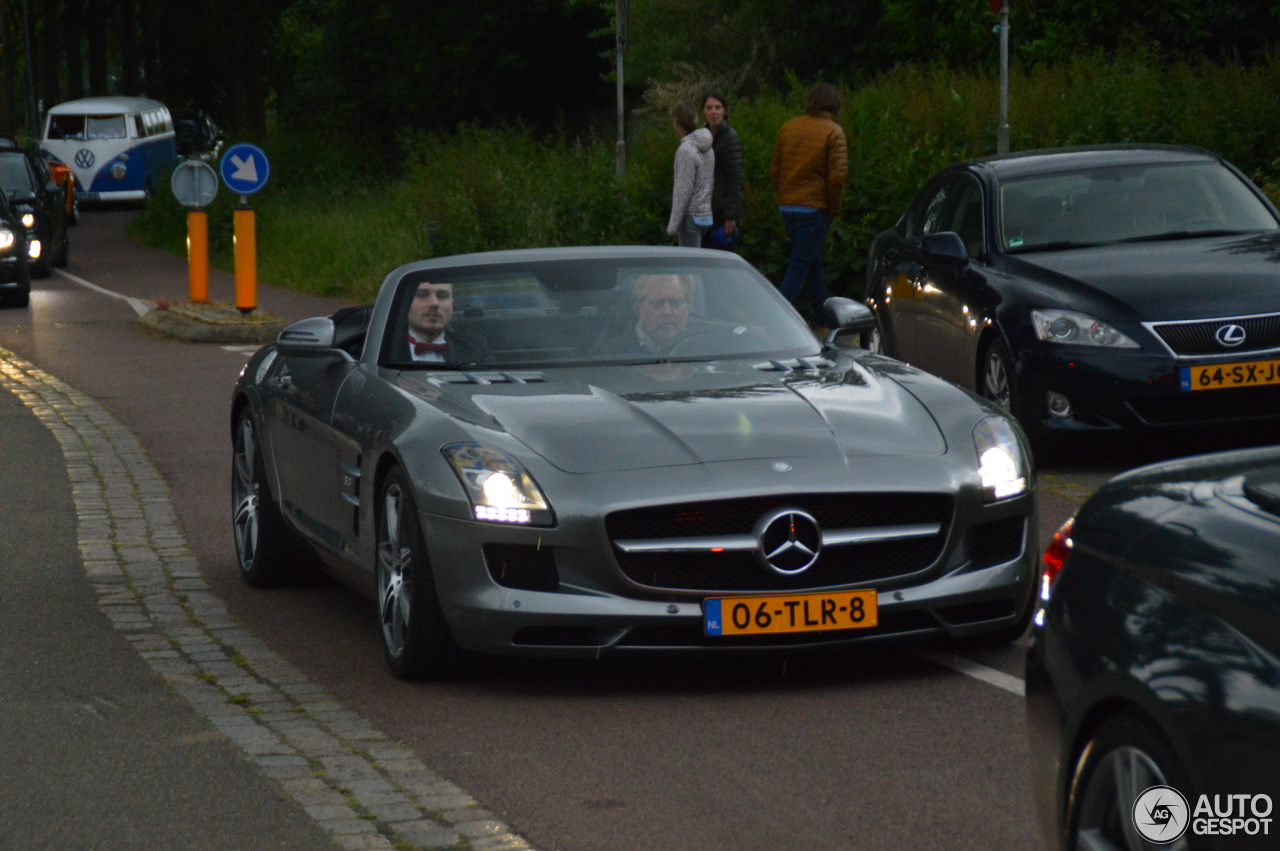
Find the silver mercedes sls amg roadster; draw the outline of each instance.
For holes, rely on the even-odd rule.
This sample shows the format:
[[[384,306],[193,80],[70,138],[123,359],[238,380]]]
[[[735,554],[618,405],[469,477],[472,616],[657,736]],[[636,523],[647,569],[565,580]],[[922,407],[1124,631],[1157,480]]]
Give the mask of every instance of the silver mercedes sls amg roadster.
[[[1030,616],[1037,556],[1034,473],[1025,437],[1013,420],[990,403],[898,361],[842,344],[874,327],[868,308],[836,297],[825,305],[832,331],[821,341],[761,273],[733,253],[695,249],[613,247],[508,251],[439,258],[402,266],[387,275],[374,304],[295,323],[252,357],[242,372],[231,403],[233,523],[241,574],[255,587],[286,583],[314,564],[373,598],[387,663],[396,676],[419,679],[456,673],[472,653],[593,657],[608,653],[756,653],[941,636],[1009,642],[1023,634]]]

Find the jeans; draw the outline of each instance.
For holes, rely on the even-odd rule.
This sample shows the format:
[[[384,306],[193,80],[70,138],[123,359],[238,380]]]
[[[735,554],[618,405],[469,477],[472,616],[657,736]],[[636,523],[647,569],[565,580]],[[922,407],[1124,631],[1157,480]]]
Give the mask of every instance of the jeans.
[[[809,299],[815,321],[821,321],[823,305],[827,297],[823,273],[822,246],[832,223],[832,216],[822,210],[811,212],[782,212],[783,221],[792,244],[791,254],[783,280],[779,287],[781,294],[790,302],[794,304],[802,288],[807,286]]]
[[[678,233],[678,246],[683,247],[701,247],[703,234],[708,228],[695,223],[692,215],[684,215]]]

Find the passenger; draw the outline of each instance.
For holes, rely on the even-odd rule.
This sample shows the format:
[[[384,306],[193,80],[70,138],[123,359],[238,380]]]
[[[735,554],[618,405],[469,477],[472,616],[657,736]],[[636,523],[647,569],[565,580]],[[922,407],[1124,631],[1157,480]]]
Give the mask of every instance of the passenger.
[[[457,364],[482,364],[490,360],[488,348],[483,339],[473,337],[450,327],[453,311],[453,285],[449,283],[420,282],[410,304],[408,316],[408,355],[415,362]]]

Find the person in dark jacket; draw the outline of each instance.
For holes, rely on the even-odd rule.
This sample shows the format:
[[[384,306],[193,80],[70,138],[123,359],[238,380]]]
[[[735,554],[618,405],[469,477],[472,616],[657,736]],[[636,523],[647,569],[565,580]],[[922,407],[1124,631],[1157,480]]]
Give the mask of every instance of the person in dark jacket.
[[[742,219],[744,188],[743,148],[738,135],[728,122],[727,103],[720,91],[712,90],[703,97],[702,106],[707,128],[712,132],[715,161],[712,197],[712,227],[703,237],[703,247],[732,250],[738,239],[738,229]]]

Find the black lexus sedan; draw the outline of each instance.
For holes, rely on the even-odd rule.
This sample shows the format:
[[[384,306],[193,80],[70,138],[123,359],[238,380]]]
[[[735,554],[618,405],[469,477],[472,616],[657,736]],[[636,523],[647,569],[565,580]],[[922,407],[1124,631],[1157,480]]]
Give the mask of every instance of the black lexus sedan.
[[[878,317],[867,345],[988,397],[1015,414],[1034,438],[1083,433],[1144,431],[1280,420],[1280,211],[1236,168],[1211,152],[1184,146],[1120,145],[1039,150],[965,162],[946,169],[926,184],[894,227],[876,236],[868,260],[867,301]]]
[[[1149,466],[1119,476],[1100,489],[1057,534],[1044,554],[1040,607],[1034,619],[1026,666],[1026,687],[1033,783],[1048,846],[1057,849],[1235,849],[1280,848],[1280,641],[1280,446],[1207,455]]]

